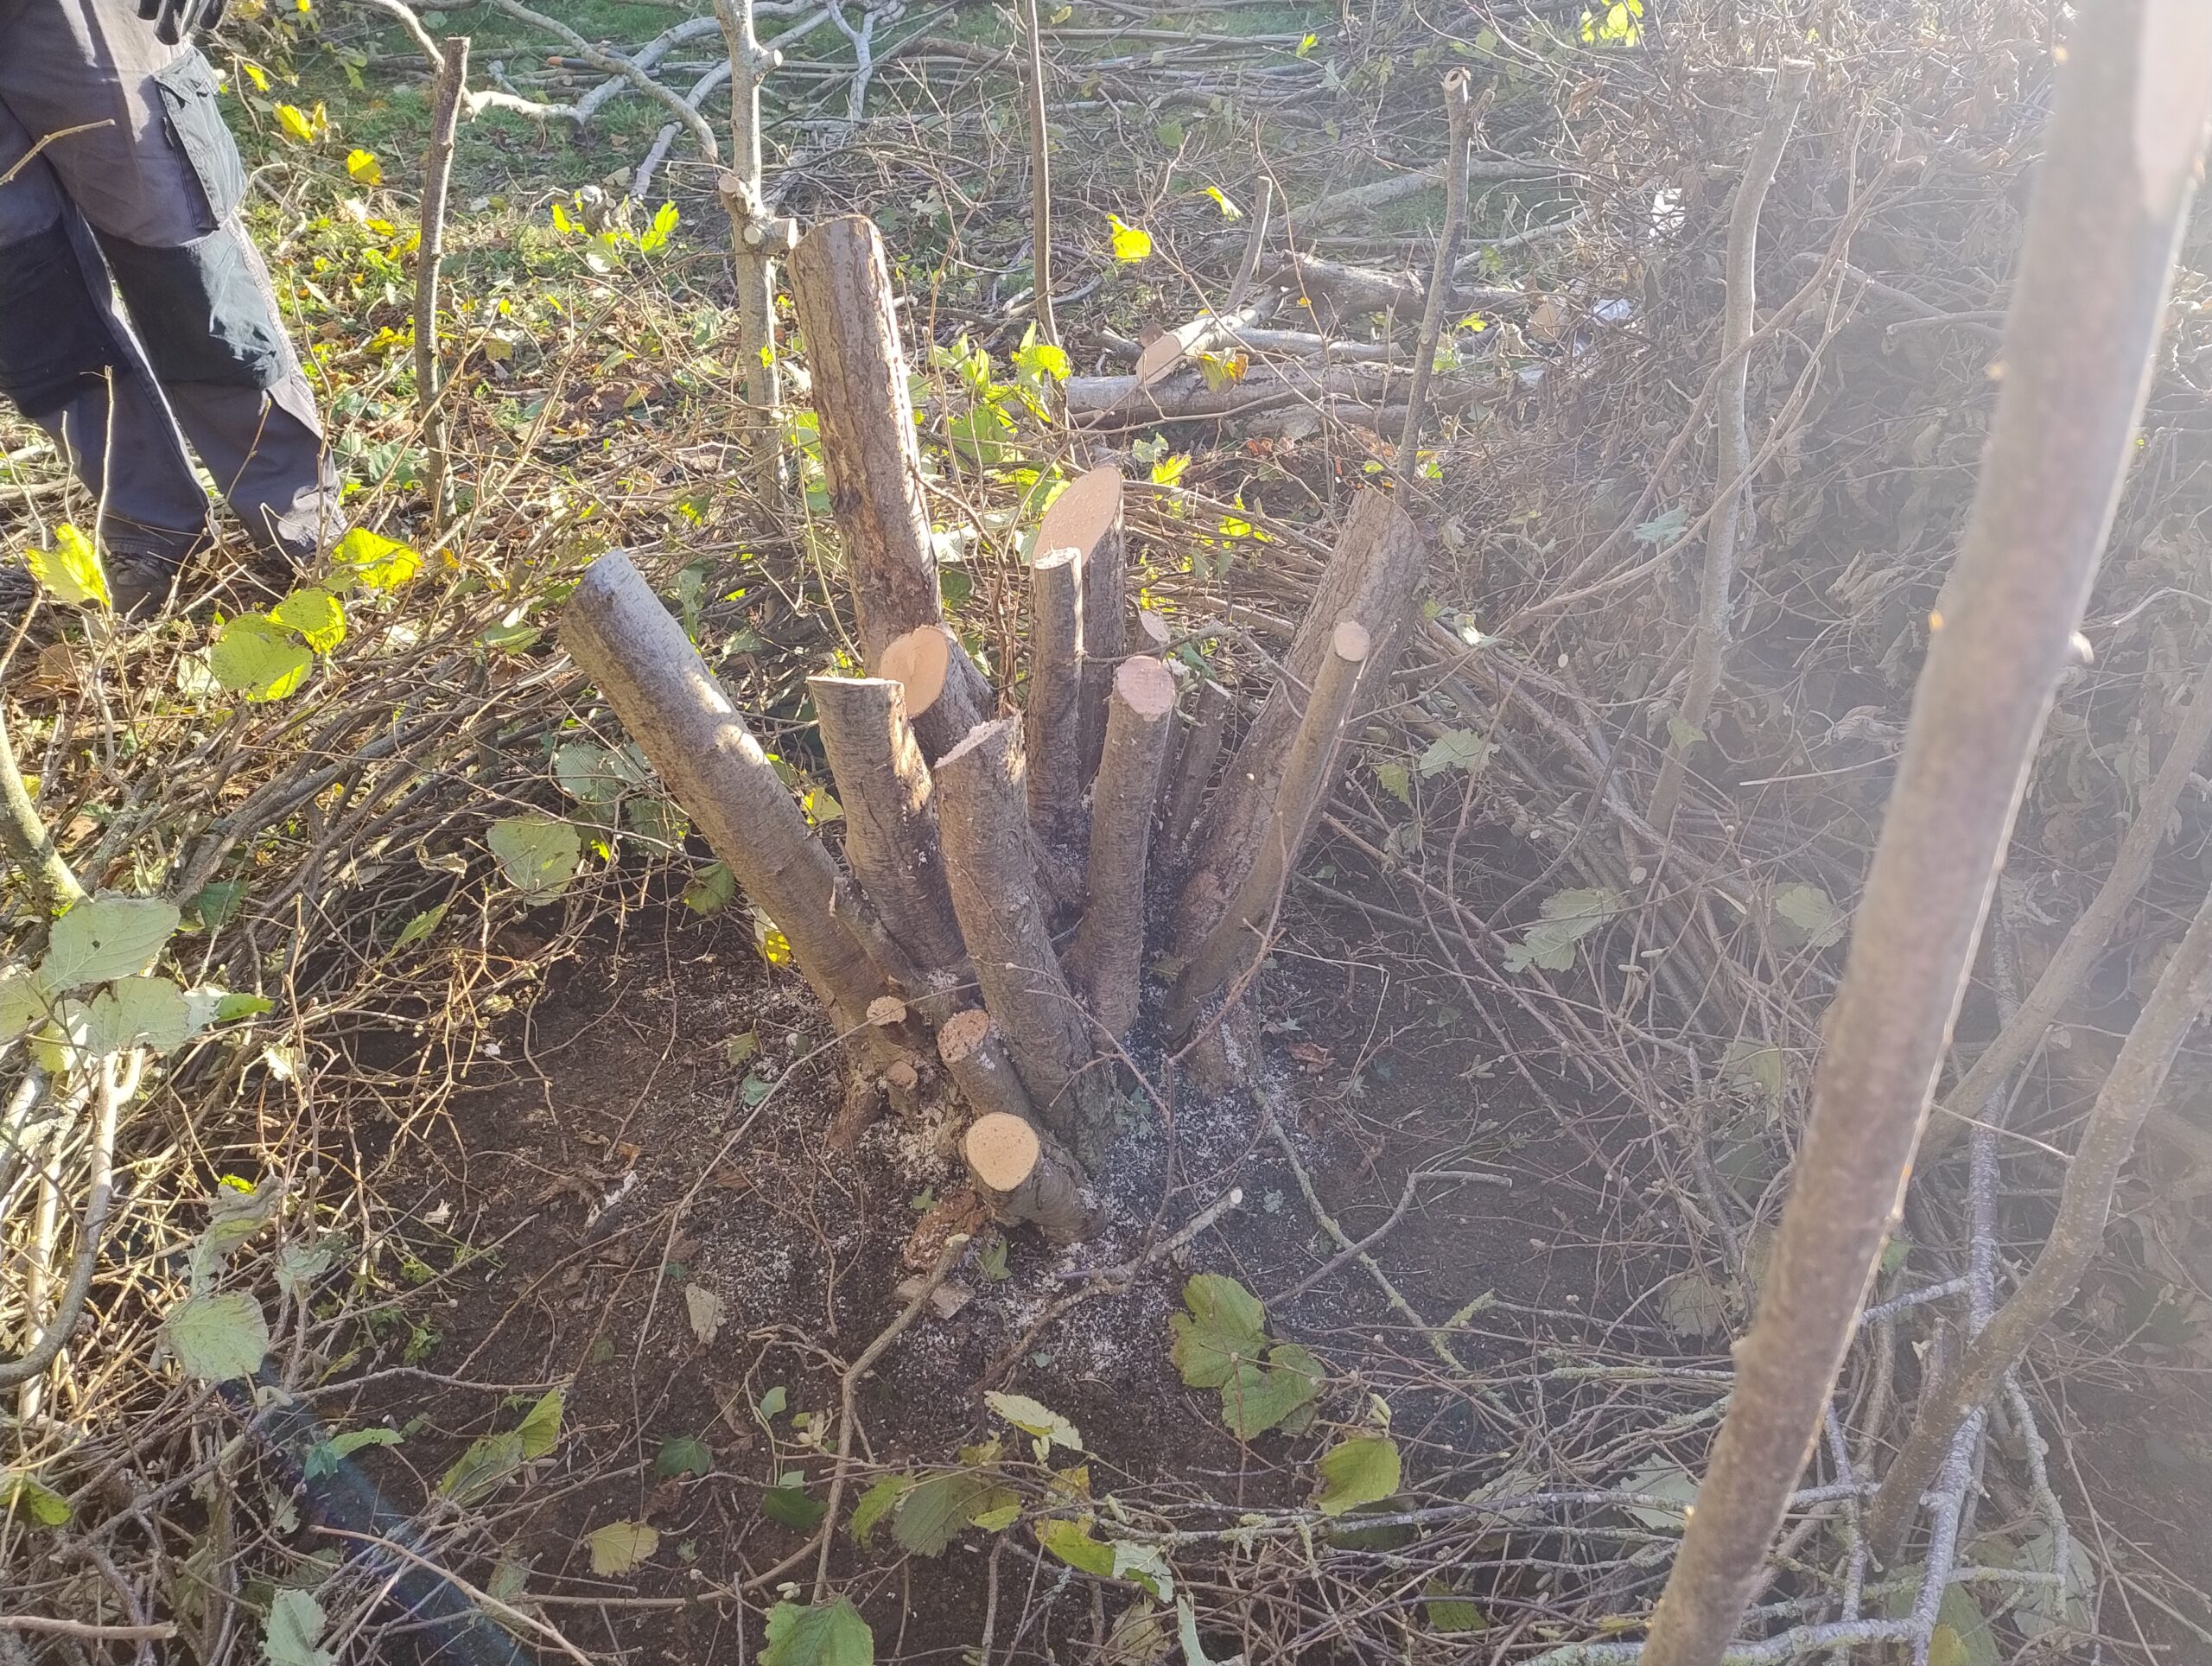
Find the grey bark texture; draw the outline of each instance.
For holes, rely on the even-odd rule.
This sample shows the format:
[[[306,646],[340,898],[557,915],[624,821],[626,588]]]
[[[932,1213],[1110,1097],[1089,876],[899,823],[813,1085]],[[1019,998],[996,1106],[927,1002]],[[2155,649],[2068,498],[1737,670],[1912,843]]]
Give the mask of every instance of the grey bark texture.
[[[986,1009],[972,1007],[952,1015],[940,1027],[938,1035],[938,1055],[954,1082],[978,1116],[997,1114],[1013,1115],[1034,1123],[1037,1115],[1003,1040]]]
[[[1081,553],[1071,548],[1045,551],[1040,546],[1030,567],[1032,602],[1028,684],[1024,706],[1024,744],[1027,762],[1026,792],[1031,822],[1039,836],[1058,850],[1071,849],[1079,843],[1084,785],[1083,760],[1084,633]]]
[[[1032,1224],[1054,1242],[1071,1243],[1086,1235],[1089,1212],[1082,1193],[1086,1177],[1079,1162],[1059,1143],[1027,1121],[1007,1116],[988,1116],[971,1125],[963,1137],[963,1149],[978,1190],[1001,1222]]]
[[[1126,658],[1116,671],[1100,767],[1094,787],[1086,870],[1086,906],[1069,955],[1069,970],[1102,1029],[1116,1041],[1126,1035],[1138,1015],[1145,932],[1147,852],[1160,774],[1174,718],[1175,679],[1162,661],[1141,655]]]
[[[1229,722],[1235,709],[1235,698],[1219,681],[1209,677],[1201,683],[1195,701],[1191,728],[1178,754],[1175,779],[1162,827],[1163,840],[1158,860],[1164,869],[1172,870],[1179,866],[1202,808],[1225,744]]]

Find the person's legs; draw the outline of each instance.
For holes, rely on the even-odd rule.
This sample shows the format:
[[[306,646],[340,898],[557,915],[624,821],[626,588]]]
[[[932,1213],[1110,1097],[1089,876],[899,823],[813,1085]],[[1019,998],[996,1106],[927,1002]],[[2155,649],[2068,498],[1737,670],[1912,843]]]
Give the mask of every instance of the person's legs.
[[[0,105],[0,179],[14,173],[0,188],[0,392],[49,435],[98,502],[99,538],[109,550],[174,571],[206,535],[208,505],[168,411],[140,354],[86,276],[87,262],[106,289],[99,258],[42,158],[30,156],[32,139],[5,106]]]
[[[105,124],[53,142],[43,158],[96,233],[140,342],[187,435],[257,544],[302,563],[337,531],[338,489],[309,389],[286,335],[266,273],[238,220],[245,172],[219,107],[213,72],[195,48],[165,47],[136,15],[135,0],[17,0],[4,29],[9,49],[0,54],[0,99],[33,134],[52,134],[90,122]]]

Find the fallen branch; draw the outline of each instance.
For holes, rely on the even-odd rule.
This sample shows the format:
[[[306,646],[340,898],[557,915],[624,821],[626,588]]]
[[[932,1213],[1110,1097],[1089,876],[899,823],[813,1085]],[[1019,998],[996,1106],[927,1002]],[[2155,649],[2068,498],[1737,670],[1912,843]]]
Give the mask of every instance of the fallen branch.
[[[648,97],[667,107],[691,133],[709,162],[720,162],[720,150],[711,127],[677,93],[657,81],[632,60],[602,50],[567,24],[534,10],[515,0],[488,0],[498,10],[558,37],[577,54],[602,70],[620,77]]]

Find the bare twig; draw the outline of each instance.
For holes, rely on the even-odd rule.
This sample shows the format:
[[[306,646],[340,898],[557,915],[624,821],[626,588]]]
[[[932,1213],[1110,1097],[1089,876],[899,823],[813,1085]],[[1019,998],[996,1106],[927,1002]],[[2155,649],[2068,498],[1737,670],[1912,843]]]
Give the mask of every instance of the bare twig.
[[[1466,212],[1468,154],[1479,111],[1471,94],[1471,79],[1465,69],[1453,69],[1444,78],[1443,91],[1449,134],[1446,168],[1446,213],[1435,255],[1435,262],[1415,349],[1412,382],[1395,461],[1396,474],[1402,484],[1413,480],[1419,436],[1446,310],[1450,308],[1454,264]],[[1491,89],[1484,87],[1485,104]]]
[[[418,217],[418,240],[414,352],[417,404],[427,457],[426,486],[434,531],[442,534],[450,516],[451,466],[446,419],[439,397],[442,378],[438,346],[438,316],[442,244],[460,116],[464,105],[470,49],[469,36],[449,36],[445,41],[437,78]]]

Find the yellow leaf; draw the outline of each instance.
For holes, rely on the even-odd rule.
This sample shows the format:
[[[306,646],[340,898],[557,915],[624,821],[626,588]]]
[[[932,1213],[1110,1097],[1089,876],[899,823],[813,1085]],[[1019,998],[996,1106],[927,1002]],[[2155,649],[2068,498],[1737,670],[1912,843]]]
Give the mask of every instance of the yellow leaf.
[[[280,102],[274,106],[274,111],[285,135],[297,143],[310,143],[317,137],[315,117],[294,105]]]
[[[1141,228],[1126,224],[1116,216],[1109,213],[1112,248],[1115,258],[1124,264],[1144,261],[1152,252],[1152,240],[1147,233]]]
[[[364,186],[372,188],[383,183],[383,175],[379,161],[369,151],[357,148],[350,151],[346,162],[346,170],[352,178]]]
[[[37,582],[64,606],[110,607],[111,598],[99,556],[91,542],[73,525],[65,523],[56,528],[54,550],[31,549],[25,551],[26,563]]]
[[[1179,454],[1162,458],[1153,464],[1150,474],[1151,482],[1160,485],[1172,485],[1177,482],[1185,472],[1191,461],[1191,454]]]
[[[1243,217],[1243,211],[1217,187],[1209,185],[1205,189],[1205,193],[1216,204],[1225,219],[1235,220]]]
[[[264,68],[251,60],[242,60],[240,65],[257,92],[267,92],[270,86],[270,78]]]

